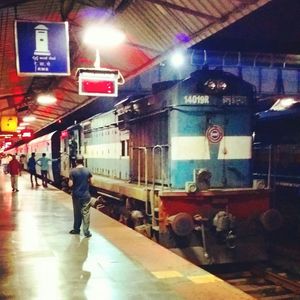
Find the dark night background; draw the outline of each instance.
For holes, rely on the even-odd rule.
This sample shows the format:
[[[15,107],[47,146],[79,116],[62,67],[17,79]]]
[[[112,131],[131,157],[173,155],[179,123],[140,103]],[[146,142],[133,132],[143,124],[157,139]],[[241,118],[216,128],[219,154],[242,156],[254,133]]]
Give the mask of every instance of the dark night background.
[[[260,52],[279,53],[298,54],[300,51],[300,0],[274,0],[237,22],[208,38],[194,47],[209,50],[217,50],[221,51],[228,50],[246,52]]]

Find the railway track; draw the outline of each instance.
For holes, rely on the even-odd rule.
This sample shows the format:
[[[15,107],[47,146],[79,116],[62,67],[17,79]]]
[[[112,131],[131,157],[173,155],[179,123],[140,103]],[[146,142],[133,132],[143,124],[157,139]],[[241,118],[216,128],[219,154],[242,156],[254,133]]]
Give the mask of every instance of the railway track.
[[[217,276],[232,285],[250,295],[256,299],[271,300],[300,300],[300,275],[290,274],[287,272],[283,272],[277,269],[270,267],[255,266],[250,268],[238,271],[227,273],[229,272],[224,273],[212,272]]]

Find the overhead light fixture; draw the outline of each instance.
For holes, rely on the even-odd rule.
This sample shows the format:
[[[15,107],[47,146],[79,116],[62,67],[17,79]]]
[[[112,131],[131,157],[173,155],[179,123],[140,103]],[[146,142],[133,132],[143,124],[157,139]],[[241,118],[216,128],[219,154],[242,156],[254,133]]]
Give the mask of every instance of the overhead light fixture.
[[[38,96],[37,101],[39,104],[44,105],[48,105],[56,103],[57,100],[56,97],[50,94],[42,94]]]
[[[23,117],[23,121],[26,122],[31,122],[37,119],[36,118],[36,117],[31,115],[29,116],[27,116]]]
[[[96,55],[95,59],[94,66],[96,69],[100,69],[100,56],[99,49],[101,48],[102,49],[115,47],[119,45],[124,42],[126,37],[124,33],[116,28],[106,25],[99,25],[97,26],[89,27],[85,32],[83,39],[85,43],[90,45],[94,47],[96,51]]]
[[[182,66],[185,62],[185,58],[183,52],[179,51],[177,51],[173,53],[170,59],[171,63],[174,67],[178,67]]]
[[[91,27],[87,29],[84,35],[84,42],[91,45],[105,47],[113,47],[118,45],[124,42],[125,38],[126,38],[124,33],[116,28],[109,26],[103,26],[100,25],[98,26]]]
[[[19,126],[28,126],[30,124],[27,122],[23,122],[19,123]]]
[[[285,97],[287,98],[279,98],[270,109],[270,110],[275,111],[282,111],[286,110],[290,108],[295,104],[300,102],[300,101],[294,98],[290,97]]]
[[[21,139],[27,141],[31,139],[32,137],[33,139],[33,130],[31,129],[25,129],[21,131]]]
[[[0,134],[0,137],[5,137],[6,138],[13,137],[13,134]]]

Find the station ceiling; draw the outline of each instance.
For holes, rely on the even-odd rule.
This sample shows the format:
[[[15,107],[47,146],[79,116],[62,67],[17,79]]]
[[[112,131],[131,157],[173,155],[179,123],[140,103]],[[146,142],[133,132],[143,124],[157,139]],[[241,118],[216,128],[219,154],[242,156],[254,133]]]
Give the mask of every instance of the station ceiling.
[[[241,43],[250,43],[245,36],[238,36],[234,33],[226,34],[225,30],[232,24],[236,24],[273,3],[293,2],[293,0],[281,1],[259,0],[191,0],[187,1],[179,0],[0,0],[0,116],[17,115],[20,121],[24,116],[32,114],[37,118],[29,127],[36,132],[42,129],[93,101],[92,97],[78,95],[78,85],[75,74],[78,67],[92,68],[95,58],[95,50],[90,48],[82,42],[84,29],[88,26],[97,24],[101,25],[109,23],[114,25],[123,31],[127,38],[124,44],[113,50],[100,49],[101,67],[120,70],[125,80],[132,78],[143,72],[162,61],[175,49],[179,47],[187,48],[207,41],[207,47],[212,47],[221,43],[213,39],[218,33],[225,32],[219,39],[225,38],[228,43],[234,44],[235,39],[240,39]],[[21,77],[16,74],[16,52],[15,47],[14,24],[16,20],[40,22],[44,21],[55,22],[68,21],[69,25],[71,76],[31,76]],[[36,101],[36,96],[43,92],[53,92],[58,100],[56,104],[48,106],[39,105]],[[255,41],[255,36],[249,35],[251,41]],[[282,3],[281,8],[286,8]]]
[[[196,46],[209,50],[209,49],[223,51],[234,51],[258,53],[284,54],[299,55],[300,51],[300,24],[299,20],[300,12],[300,0],[272,0],[261,8],[239,20],[233,24],[209,37],[201,42]]]

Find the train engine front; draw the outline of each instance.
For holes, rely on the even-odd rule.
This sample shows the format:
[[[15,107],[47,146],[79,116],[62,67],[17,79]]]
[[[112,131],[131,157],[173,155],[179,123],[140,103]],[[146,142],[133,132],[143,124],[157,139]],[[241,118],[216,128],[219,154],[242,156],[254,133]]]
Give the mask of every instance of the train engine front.
[[[72,164],[72,142],[76,141],[76,151],[85,157],[85,164],[93,174],[93,190],[101,195],[101,207],[107,213],[197,264],[212,264],[238,262],[249,260],[262,260],[266,258],[264,233],[280,225],[280,218],[269,206],[269,189],[253,184],[252,175],[252,150],[253,110],[255,102],[255,92],[253,86],[235,75],[218,70],[200,70],[193,73],[188,79],[163,82],[153,84],[152,94],[131,96],[117,103],[112,110],[98,114],[68,129],[61,136],[61,152],[65,154],[65,159],[61,158],[61,174],[66,177]]]
[[[255,92],[253,86],[236,76],[217,70],[199,70],[183,81],[173,81],[154,84],[153,95],[135,100],[129,103],[123,102],[116,106],[116,110],[121,130],[130,130],[130,182],[136,184],[144,189],[145,214],[150,221],[152,234],[160,243],[181,255],[190,258],[188,253],[193,253],[193,259],[197,264],[225,263],[266,258],[265,243],[262,232],[266,229],[276,227],[276,214],[269,210],[269,190],[253,188],[252,171],[252,151],[253,109],[255,102]]]

